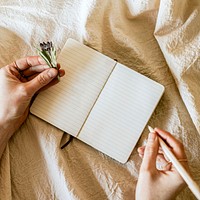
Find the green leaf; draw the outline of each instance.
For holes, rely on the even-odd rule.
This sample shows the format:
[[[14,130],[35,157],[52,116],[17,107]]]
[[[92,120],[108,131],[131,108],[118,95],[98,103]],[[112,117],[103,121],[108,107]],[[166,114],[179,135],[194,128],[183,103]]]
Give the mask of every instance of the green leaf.
[[[45,61],[48,65],[50,67],[52,67],[50,62],[44,54],[40,51],[38,51],[38,53]]]
[[[40,57],[42,57],[50,68],[52,68],[52,67],[58,70],[57,65],[57,59],[56,50],[54,46],[49,46],[49,44],[48,43],[44,43],[43,41],[42,45],[43,44],[41,48],[42,49],[36,48],[38,53]],[[58,77],[57,77],[60,82],[60,78],[58,74]]]

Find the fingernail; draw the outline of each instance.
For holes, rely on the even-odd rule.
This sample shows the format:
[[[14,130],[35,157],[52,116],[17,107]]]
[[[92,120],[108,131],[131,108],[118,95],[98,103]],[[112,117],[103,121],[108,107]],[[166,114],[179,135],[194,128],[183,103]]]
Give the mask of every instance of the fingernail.
[[[50,78],[52,78],[56,76],[58,72],[56,72],[58,71],[52,68],[48,70],[48,74]]]
[[[45,64],[46,63],[44,59],[40,57],[38,57],[38,61],[42,64]]]
[[[148,139],[149,140],[155,140],[156,136],[155,132],[151,132],[150,134],[149,132]]]
[[[47,65],[43,65],[44,69],[46,69],[51,68]]]

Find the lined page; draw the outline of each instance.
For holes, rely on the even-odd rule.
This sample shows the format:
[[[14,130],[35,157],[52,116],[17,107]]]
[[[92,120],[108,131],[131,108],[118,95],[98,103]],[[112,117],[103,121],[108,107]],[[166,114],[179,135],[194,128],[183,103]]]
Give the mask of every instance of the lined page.
[[[74,136],[76,136],[78,133],[92,107],[112,70],[116,62],[113,60],[90,48],[72,39],[68,39],[64,47],[59,56],[58,61],[63,69],[65,69],[65,75],[58,84],[39,94],[33,104],[31,108],[31,113],[50,123],[64,131]]]
[[[125,163],[128,159],[142,132],[149,119],[160,99],[164,91],[164,87],[150,79],[118,63],[115,68],[110,77],[99,97],[84,126],[79,135],[78,138],[104,153],[121,162]]]

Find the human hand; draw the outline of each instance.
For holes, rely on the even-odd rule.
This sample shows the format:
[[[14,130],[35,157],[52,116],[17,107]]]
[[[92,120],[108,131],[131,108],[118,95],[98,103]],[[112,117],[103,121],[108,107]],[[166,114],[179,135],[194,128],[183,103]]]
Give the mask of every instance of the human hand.
[[[58,81],[56,77],[58,73],[62,77],[64,74],[64,70],[59,69],[59,72],[55,69],[48,66],[44,60],[37,56],[32,56],[30,57],[22,58],[13,63],[6,66],[0,69],[0,114],[0,128],[10,134],[10,136],[18,129],[25,120],[28,114],[29,110],[29,106],[32,98],[39,90],[44,89],[48,87],[57,83]]]
[[[171,162],[168,161],[159,145],[158,137],[161,137],[171,149],[171,150],[178,160],[183,161],[182,164],[188,172],[189,170],[188,164],[189,163],[185,162],[186,158],[186,153],[185,155],[183,144],[172,136],[171,134],[158,128],[154,128],[155,133],[149,133],[148,140],[146,146],[140,147],[138,149],[138,153],[143,159],[140,170],[138,181],[136,188],[136,200],[170,200],[175,198],[178,194],[186,185],[184,181],[180,175]],[[156,163],[160,165],[158,170]]]

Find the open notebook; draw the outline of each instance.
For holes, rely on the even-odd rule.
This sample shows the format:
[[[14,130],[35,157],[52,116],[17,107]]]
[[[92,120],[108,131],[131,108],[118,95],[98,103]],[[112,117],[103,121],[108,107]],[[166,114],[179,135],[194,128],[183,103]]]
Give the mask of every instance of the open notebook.
[[[102,54],[72,39],[68,39],[59,56],[58,61],[67,74],[61,79],[60,83],[39,94],[35,100],[31,108],[31,113],[88,144],[98,150],[123,163],[127,161],[143,130],[160,99],[164,91],[164,87],[158,83],[138,73]]]

